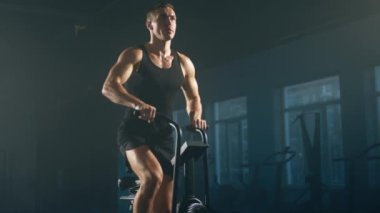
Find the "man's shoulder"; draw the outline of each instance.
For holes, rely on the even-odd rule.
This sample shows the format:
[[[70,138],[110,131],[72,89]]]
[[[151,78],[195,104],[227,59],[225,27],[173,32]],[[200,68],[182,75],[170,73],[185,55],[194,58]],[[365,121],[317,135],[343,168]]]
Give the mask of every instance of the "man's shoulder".
[[[143,51],[141,47],[139,46],[131,46],[133,47],[129,47],[123,50],[121,54],[132,55],[142,55],[142,51]]]
[[[195,71],[194,65],[190,58],[186,55],[180,52],[178,52],[179,60],[182,68],[186,74],[185,75],[191,74],[192,75],[191,73],[194,73]]]
[[[120,55],[119,58],[119,60],[126,61],[134,62],[138,62],[141,61],[143,54],[141,47],[137,46],[132,46],[134,47],[129,47],[123,50]]]
[[[188,63],[192,64],[192,62],[190,58],[185,54],[181,52],[177,51],[180,61],[182,64],[190,64]]]
[[[182,59],[191,59],[184,53],[179,51],[175,51],[177,52],[179,57]]]

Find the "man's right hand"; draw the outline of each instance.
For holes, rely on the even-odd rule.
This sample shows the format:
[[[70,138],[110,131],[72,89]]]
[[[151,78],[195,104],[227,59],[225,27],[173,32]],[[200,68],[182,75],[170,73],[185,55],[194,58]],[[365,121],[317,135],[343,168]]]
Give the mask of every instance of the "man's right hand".
[[[148,104],[142,104],[137,107],[136,108],[136,109],[139,113],[138,118],[147,121],[149,123],[153,121],[156,115],[156,109],[155,107]]]

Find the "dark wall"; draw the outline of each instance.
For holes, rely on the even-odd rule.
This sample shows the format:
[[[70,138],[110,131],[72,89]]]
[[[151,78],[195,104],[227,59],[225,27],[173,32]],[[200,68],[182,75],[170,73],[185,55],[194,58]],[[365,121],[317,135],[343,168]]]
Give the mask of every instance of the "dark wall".
[[[380,31],[378,27],[380,22],[380,15],[375,15],[357,21],[339,26],[333,29],[325,30],[276,47],[255,55],[216,67],[200,78],[200,83],[204,97],[204,101],[210,103],[244,95],[248,97],[248,117],[250,149],[250,155],[253,163],[258,162],[273,153],[281,142],[281,131],[278,127],[280,118],[276,116],[275,109],[282,109],[281,102],[275,99],[275,95],[284,87],[295,84],[338,75],[340,76],[342,121],[344,150],[346,154],[358,152],[358,150],[364,150],[369,143],[374,143],[375,133],[367,130],[370,129],[374,130],[375,114],[370,114],[369,107],[373,109],[375,100],[369,93],[374,88],[369,85],[373,78],[374,67],[380,63]],[[358,182],[357,192],[366,188],[368,184],[367,163],[362,161],[357,167],[356,175]],[[267,170],[262,181],[268,191],[273,190],[274,172]]]
[[[101,96],[101,87],[108,71],[124,44],[110,39],[107,30],[92,27],[76,35],[74,29],[75,21],[58,17],[24,14],[3,14],[1,19],[0,52],[1,59],[0,68],[1,91],[4,93],[1,97],[0,142],[1,163],[0,192],[0,212],[116,212],[117,150],[115,139],[115,131],[122,111],[121,107],[114,106]]]
[[[48,54],[49,50],[48,46],[44,44],[43,38],[40,37],[40,33],[35,30],[33,24],[22,18],[8,14],[2,13],[1,24],[1,48],[0,52],[1,56],[1,88],[2,92],[1,101],[1,149],[4,154],[4,163],[1,167],[3,177],[0,189],[4,197],[0,201],[5,212],[15,209],[16,205],[19,209],[29,210],[34,209],[35,204],[33,199],[28,198],[36,196],[36,166],[38,135],[49,123],[50,119],[42,113],[40,106],[45,105],[45,112],[53,112],[50,118],[54,118],[56,115],[53,108],[48,105],[52,100],[54,95],[48,90],[42,93],[43,89],[40,85],[45,84],[41,77],[47,73],[48,67],[44,60],[53,60],[54,56]]]

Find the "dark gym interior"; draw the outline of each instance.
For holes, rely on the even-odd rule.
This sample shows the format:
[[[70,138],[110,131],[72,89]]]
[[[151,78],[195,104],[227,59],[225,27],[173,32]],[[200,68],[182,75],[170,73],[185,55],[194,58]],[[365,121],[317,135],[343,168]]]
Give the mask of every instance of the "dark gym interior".
[[[205,116],[209,124],[209,160],[210,204],[214,212],[226,213],[359,212],[380,212],[380,0],[237,0],[233,1],[219,0],[170,0],[176,8],[178,27],[173,47],[189,56],[195,65]],[[0,0],[0,130],[0,213],[116,213],[129,212],[126,204],[121,200],[117,182],[124,168],[116,142],[116,133],[124,108],[111,103],[101,95],[102,85],[110,68],[122,49],[148,41],[148,33],[145,27],[145,11],[156,0]],[[185,124],[183,97],[179,98],[174,116]]]

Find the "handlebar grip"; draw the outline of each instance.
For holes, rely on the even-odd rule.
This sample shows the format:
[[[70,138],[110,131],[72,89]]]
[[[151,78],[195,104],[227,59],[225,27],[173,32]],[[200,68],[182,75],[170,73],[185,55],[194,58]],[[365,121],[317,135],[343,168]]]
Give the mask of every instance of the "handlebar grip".
[[[158,112],[156,112],[155,118],[163,119],[170,123],[175,123],[174,121],[169,118],[165,115]],[[133,110],[132,113],[132,115],[137,117],[141,115],[141,112],[137,110]]]
[[[199,131],[204,132],[206,132],[207,129],[204,130],[200,128],[195,127],[191,125],[188,125],[185,127],[187,131],[194,132],[194,133]]]

